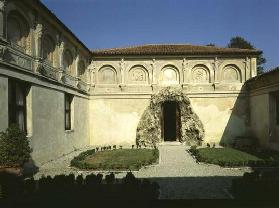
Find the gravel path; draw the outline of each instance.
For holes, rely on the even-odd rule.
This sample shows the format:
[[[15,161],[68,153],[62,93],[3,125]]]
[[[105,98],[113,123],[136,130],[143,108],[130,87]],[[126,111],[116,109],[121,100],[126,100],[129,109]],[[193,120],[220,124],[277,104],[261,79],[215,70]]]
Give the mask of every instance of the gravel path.
[[[133,174],[138,178],[148,178],[159,183],[160,187],[160,199],[167,199],[223,199],[232,198],[228,191],[230,187],[232,179],[236,177],[242,176],[244,172],[250,172],[250,169],[246,168],[222,168],[216,165],[202,164],[196,163],[192,156],[187,151],[188,147],[181,145],[159,145],[160,156],[160,160],[159,164],[146,167],[143,168],[138,171],[134,171]],[[73,173],[76,175],[81,174],[86,175],[91,173],[94,171],[80,171],[69,167],[70,160],[84,150],[76,151],[58,159],[58,160],[47,163],[40,167],[40,171],[35,176],[36,179],[44,175],[49,175],[53,176],[59,174],[68,174]],[[117,178],[121,178],[125,176],[127,172],[115,172]],[[100,172],[105,175],[110,172]],[[98,173],[95,170],[94,173]]]

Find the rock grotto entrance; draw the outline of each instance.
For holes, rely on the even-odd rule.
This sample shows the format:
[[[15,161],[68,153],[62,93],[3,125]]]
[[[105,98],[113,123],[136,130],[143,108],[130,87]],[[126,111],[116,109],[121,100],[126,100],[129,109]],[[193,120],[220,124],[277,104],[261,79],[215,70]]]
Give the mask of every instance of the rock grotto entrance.
[[[188,97],[181,88],[166,87],[157,93],[151,95],[150,105],[147,107],[141,117],[137,127],[136,138],[136,144],[141,145],[153,146],[164,141],[175,140],[187,145],[201,145],[204,137],[204,130],[203,125],[196,113],[193,110],[190,101]]]
[[[171,101],[167,101],[163,103],[162,102],[161,110],[162,114],[161,119],[161,127],[162,139],[165,141],[178,141],[181,139],[179,138],[181,129],[180,128],[180,124],[181,122],[179,105],[177,102]]]

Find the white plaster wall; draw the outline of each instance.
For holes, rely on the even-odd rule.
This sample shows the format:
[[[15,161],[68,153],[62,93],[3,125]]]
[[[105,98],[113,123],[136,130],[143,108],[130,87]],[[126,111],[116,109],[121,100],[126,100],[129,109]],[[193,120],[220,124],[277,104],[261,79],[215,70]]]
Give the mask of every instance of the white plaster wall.
[[[0,131],[5,131],[8,126],[8,78],[1,76],[0,77]]]
[[[31,142],[33,150],[32,156],[35,161],[40,164],[68,153],[74,150],[85,146],[89,144],[88,113],[88,100],[74,95],[73,103],[74,107],[74,119],[73,130],[69,131],[65,131],[64,120],[64,93],[62,92],[38,86],[31,86],[32,94],[32,126],[33,132],[31,136]]]
[[[258,95],[252,96],[250,97],[250,101],[251,121],[251,128],[252,132],[256,138],[257,138],[261,145],[265,146],[268,144],[269,138],[269,94],[260,94],[262,95]]]
[[[120,99],[109,99],[111,98],[104,99],[100,98],[98,99],[94,99],[90,101],[90,125],[91,133],[90,145],[97,145],[128,144],[134,144],[136,140],[136,129],[142,114],[149,104],[150,100],[149,98],[143,99],[130,98]],[[217,144],[222,141],[226,142],[230,142],[237,136],[245,136],[246,132],[246,128],[247,110],[246,112],[247,101],[246,97],[238,98],[240,97],[204,97],[200,98],[190,98],[193,109],[203,123],[205,130],[205,134],[204,143],[215,143]]]
[[[126,145],[131,144],[135,144],[136,138],[136,131],[138,123],[144,111],[147,107],[149,103],[149,99],[128,99],[130,98],[123,99],[120,98],[116,99],[94,99],[90,101],[90,133],[91,137],[90,142],[91,145],[105,145],[122,144]]]
[[[247,127],[246,126],[247,113],[246,109],[247,103],[247,97],[215,97],[211,98],[210,97],[206,98],[190,98],[193,109],[200,119],[204,126],[205,134],[204,143],[214,143],[218,144],[220,142],[230,143],[235,137],[240,136],[245,136]]]

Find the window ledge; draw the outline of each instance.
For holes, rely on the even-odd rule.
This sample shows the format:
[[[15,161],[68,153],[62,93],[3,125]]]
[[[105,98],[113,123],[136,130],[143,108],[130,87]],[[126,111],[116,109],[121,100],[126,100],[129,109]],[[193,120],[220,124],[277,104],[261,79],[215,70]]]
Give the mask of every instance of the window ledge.
[[[70,130],[65,130],[65,133],[69,134],[74,132],[74,130],[72,129]]]

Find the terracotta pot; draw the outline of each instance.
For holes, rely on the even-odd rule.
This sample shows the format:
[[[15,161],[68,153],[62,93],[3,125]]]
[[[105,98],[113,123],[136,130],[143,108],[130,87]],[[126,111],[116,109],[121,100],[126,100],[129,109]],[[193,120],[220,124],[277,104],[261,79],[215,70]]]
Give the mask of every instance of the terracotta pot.
[[[23,171],[22,167],[18,166],[9,167],[7,166],[0,166],[0,173],[6,173],[15,175],[20,176],[22,175],[22,171]]]

